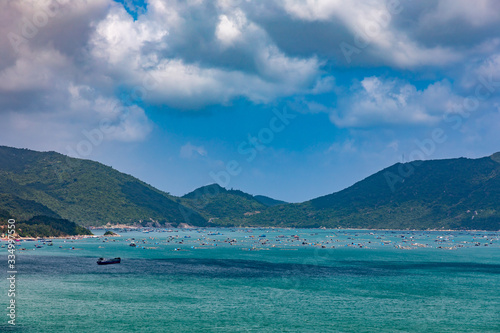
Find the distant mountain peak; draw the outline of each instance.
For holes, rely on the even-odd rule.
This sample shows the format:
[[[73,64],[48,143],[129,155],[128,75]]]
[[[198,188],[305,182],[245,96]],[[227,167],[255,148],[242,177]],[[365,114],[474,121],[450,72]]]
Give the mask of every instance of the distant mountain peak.
[[[55,216],[85,225],[103,225],[109,222],[113,224],[127,224],[157,222],[164,224],[176,225],[187,222],[193,225],[204,226],[207,221],[199,214],[175,201],[175,198],[131,176],[117,171],[100,163],[88,160],[70,158],[64,155],[52,152],[39,152],[26,149],[20,149],[0,146],[0,209],[4,209],[16,218],[29,219],[36,215]]]
[[[343,190],[302,203],[270,207],[257,217],[249,216],[247,223],[258,225],[267,225],[272,223],[282,226],[305,227],[360,228],[379,229],[445,229],[500,230],[500,165],[498,161],[500,154],[496,153],[491,156],[476,159],[466,158],[419,161],[415,163],[397,163],[366,178]]]
[[[490,158],[496,162],[500,163],[500,152],[497,152],[490,156]]]
[[[215,183],[207,185],[203,186],[202,186],[182,196],[182,198],[186,198],[191,199],[198,197],[205,196],[214,196],[219,194],[220,193],[224,193],[228,191],[223,187],[216,183]]]
[[[254,198],[258,201],[267,206],[275,206],[280,205],[287,204],[287,202],[280,200],[273,199],[273,198],[262,195],[255,195]]]
[[[500,230],[500,152],[478,159],[463,158],[397,163],[374,174],[341,191],[310,200],[304,203],[290,204],[261,195],[252,195],[239,190],[225,188],[215,183],[201,187],[181,197],[171,196],[129,175],[124,174],[102,164],[88,160],[70,158],[61,154],[0,146],[0,217],[14,216],[28,219],[36,215],[59,217],[85,225],[104,225],[109,222],[113,223],[177,225],[184,222],[192,225],[309,227],[403,229],[457,229]]]

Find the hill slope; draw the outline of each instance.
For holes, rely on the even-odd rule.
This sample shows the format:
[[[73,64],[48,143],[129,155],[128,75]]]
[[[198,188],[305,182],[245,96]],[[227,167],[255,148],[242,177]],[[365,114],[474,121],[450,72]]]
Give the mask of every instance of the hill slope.
[[[500,153],[478,159],[456,159],[421,161],[393,165],[341,191],[298,204],[287,204],[267,197],[255,196],[236,190],[227,190],[215,184],[202,187],[180,198],[174,197],[132,177],[96,162],[70,158],[54,152],[43,153],[0,146],[0,215],[12,215],[18,219],[29,220],[34,216],[41,215],[55,219],[66,219],[86,226],[110,223],[130,223],[155,221],[177,225],[184,222],[197,226],[216,225],[303,227],[406,229],[469,229],[500,230]]]
[[[206,221],[203,217],[178,203],[172,197],[133,177],[119,172],[110,167],[92,161],[71,158],[54,152],[38,152],[25,149],[18,149],[0,146],[0,207],[19,219],[29,219],[36,215],[42,215],[62,218],[87,226],[111,223],[134,223],[138,221],[157,221],[161,223],[170,223],[175,225],[185,222],[183,214],[189,213],[191,223],[195,225],[205,225]]]
[[[417,161],[403,164],[398,163],[367,178],[342,191],[321,197],[299,204],[293,204],[271,207],[257,217],[253,216],[238,222],[247,225],[265,225],[360,228],[431,229],[469,229],[500,230],[500,153],[478,159],[468,159],[464,158],[443,160]]]
[[[83,235],[92,235],[91,231],[70,221],[50,216],[41,215],[39,216],[35,216],[26,221],[15,220],[15,232],[18,236],[25,237],[57,237]],[[10,223],[8,221],[13,218],[7,210],[0,209],[0,233],[5,234],[12,230],[9,227]]]
[[[254,198],[261,203],[267,206],[275,206],[285,204],[287,204],[287,202],[279,200],[274,199],[266,196],[260,195],[255,195]]]
[[[238,190],[228,190],[216,184],[212,184],[197,189],[183,196],[180,202],[184,205],[189,207],[198,212],[207,219],[212,219],[211,222],[218,225],[232,225],[233,219],[239,219],[252,214],[257,214],[268,207],[257,200],[251,195]]]

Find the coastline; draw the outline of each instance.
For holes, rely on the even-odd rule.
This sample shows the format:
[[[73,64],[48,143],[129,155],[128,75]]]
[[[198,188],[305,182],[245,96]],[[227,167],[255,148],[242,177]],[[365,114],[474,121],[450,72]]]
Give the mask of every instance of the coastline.
[[[103,236],[91,235],[78,235],[76,236],[60,236],[34,237],[15,237],[16,242],[17,241],[35,241],[43,239],[60,239],[75,240],[87,238],[96,238],[101,237]],[[8,241],[8,238],[3,237],[5,238],[0,238],[0,241]]]
[[[136,231],[152,229],[180,230],[199,229],[254,229],[258,230],[267,229],[279,229],[290,230],[294,229],[299,230],[323,230],[340,231],[344,230],[346,231],[391,232],[489,232],[498,233],[500,230],[479,230],[449,229],[377,229],[355,228],[303,228],[281,227],[251,227],[247,226],[243,227],[228,227],[218,226],[204,227],[178,228],[163,227],[161,228],[128,226],[124,227],[121,225],[114,225],[116,226],[94,227],[88,230],[126,229],[132,231]],[[123,235],[118,234],[114,235],[85,235],[63,236],[31,237],[15,237],[15,241],[36,241],[44,239],[52,239],[75,240],[88,238],[117,237],[123,237]],[[8,237],[1,237],[0,241],[8,241]]]
[[[313,228],[291,227],[263,226],[240,226],[236,227],[220,226],[210,226],[200,227],[191,225],[179,227],[164,226],[164,227],[141,227],[119,224],[114,225],[110,225],[95,227],[85,227],[91,230],[123,229],[137,230],[148,229],[180,229],[178,230],[187,229],[214,229],[216,228],[231,229],[293,229],[325,230],[354,230],[377,231],[429,231],[458,232],[458,231],[467,232],[500,232],[500,230],[465,229],[391,229],[373,228],[375,229],[365,228],[333,228],[321,227]]]

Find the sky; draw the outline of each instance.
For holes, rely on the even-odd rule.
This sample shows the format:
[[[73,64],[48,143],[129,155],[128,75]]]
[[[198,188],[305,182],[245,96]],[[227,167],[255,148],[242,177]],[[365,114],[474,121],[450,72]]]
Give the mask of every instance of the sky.
[[[0,145],[60,153],[101,162],[177,196],[211,183],[292,202],[300,202],[338,191],[394,163],[457,157],[479,158],[500,151],[500,2],[493,0],[376,0],[354,1],[326,0],[183,0],[112,1],[108,0],[3,0],[0,4]]]

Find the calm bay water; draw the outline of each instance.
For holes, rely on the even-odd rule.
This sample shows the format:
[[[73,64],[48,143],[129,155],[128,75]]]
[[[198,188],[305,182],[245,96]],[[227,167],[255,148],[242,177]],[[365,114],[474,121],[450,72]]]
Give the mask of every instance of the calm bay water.
[[[38,242],[22,242],[17,253],[18,264],[17,285],[17,326],[10,329],[4,314],[0,329],[18,332],[375,332],[500,332],[500,233],[303,230],[212,229],[208,230],[175,230],[171,232],[128,232],[117,238],[102,238],[75,240],[54,240],[54,245],[33,249]],[[1,276],[1,308],[7,309],[6,251],[3,247]],[[121,265],[96,266],[97,257],[122,257]],[[138,247],[128,246],[133,241]]]

